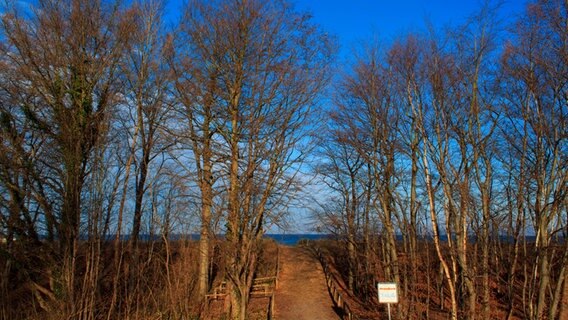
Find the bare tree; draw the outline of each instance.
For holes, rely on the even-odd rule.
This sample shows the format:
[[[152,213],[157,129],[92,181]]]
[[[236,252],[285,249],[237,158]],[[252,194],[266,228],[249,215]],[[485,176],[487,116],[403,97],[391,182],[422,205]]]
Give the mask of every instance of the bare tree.
[[[469,160],[472,168],[472,181],[469,197],[472,201],[472,218],[474,225],[478,221],[479,227],[473,227],[481,247],[481,251],[482,309],[481,318],[490,318],[490,260],[491,228],[494,224],[495,211],[494,196],[495,192],[493,175],[496,167],[495,154],[497,140],[493,138],[499,119],[499,113],[495,107],[497,101],[493,90],[494,76],[491,72],[494,63],[489,59],[494,48],[495,30],[495,20],[492,14],[492,9],[485,6],[478,15],[473,17],[474,22],[466,25],[458,30],[457,49],[461,58],[460,69],[464,79],[463,90],[466,96],[464,104],[464,111],[468,120],[461,128],[465,137],[465,143],[470,146]],[[469,318],[475,318],[473,307]],[[481,211],[480,217],[475,213]],[[479,206],[474,202],[480,202]]]
[[[54,222],[62,258],[62,280],[66,313],[73,314],[77,313],[75,302],[77,296],[75,292],[76,261],[82,210],[82,196],[86,177],[90,174],[93,151],[106,132],[107,116],[110,109],[117,101],[117,67],[129,34],[120,7],[99,1],[47,1],[39,1],[29,18],[14,9],[3,15],[1,29],[5,41],[2,50],[12,70],[10,74],[13,93],[20,98],[16,103],[18,116],[25,118],[32,131],[43,139],[41,149],[50,149],[43,154],[44,170],[50,171],[46,180],[41,182],[43,190],[51,190],[57,197],[53,204],[57,213],[52,216],[49,211],[45,211],[48,224]]]
[[[527,309],[526,314],[530,319],[556,318],[565,271],[565,263],[558,268],[554,267],[555,261],[566,261],[566,248],[558,250],[554,242],[555,237],[565,226],[567,170],[566,103],[566,83],[568,67],[566,63],[566,30],[564,26],[567,20],[566,3],[559,1],[539,1],[527,8],[527,13],[516,26],[516,39],[507,46],[503,58],[504,85],[507,91],[507,118],[505,132],[508,142],[513,146],[511,150],[521,161],[517,172],[525,174],[518,185],[523,189],[522,199],[518,199],[519,215],[527,210],[532,227],[536,235],[535,250],[537,256],[534,268],[529,275],[531,283],[525,291],[524,299]]]
[[[192,1],[187,5],[184,18],[180,25],[180,32],[176,40],[175,55],[170,57],[172,70],[176,76],[175,94],[182,107],[180,112],[186,129],[182,135],[187,137],[194,162],[201,203],[201,225],[199,245],[199,295],[202,300],[210,287],[209,270],[211,227],[215,193],[213,189],[215,181],[218,177],[214,176],[214,163],[218,162],[215,150],[222,148],[217,140],[217,126],[222,108],[218,98],[221,88],[219,80],[222,71],[216,63],[210,63],[222,53],[223,48],[219,47],[223,43],[216,43],[217,31],[210,29],[205,25],[209,8],[203,1]]]
[[[278,202],[275,191],[279,189],[283,195],[289,186],[294,163],[303,158],[299,149],[309,109],[318,93],[326,81],[331,48],[329,40],[310,24],[308,17],[296,14],[287,2],[262,3],[258,1],[223,1],[211,3],[198,3],[193,6],[191,32],[197,44],[197,64],[209,68],[195,79],[203,79],[199,87],[203,100],[193,102],[201,105],[198,110],[206,110],[211,103],[219,110],[210,124],[215,128],[225,153],[227,197],[226,239],[229,260],[225,271],[230,283],[231,307],[231,317],[244,319],[251,286],[256,266],[257,243],[263,233],[263,226],[271,211],[277,208]],[[213,132],[204,131],[209,126],[201,126],[194,131],[207,140]],[[199,113],[191,121],[207,119],[207,114]],[[203,171],[206,185],[211,183],[210,177]],[[195,151],[204,152],[202,140]],[[205,167],[202,157],[199,162]],[[202,212],[206,215],[206,206]]]
[[[318,144],[320,149],[319,156],[323,160],[317,165],[316,172],[320,178],[331,191],[330,198],[325,199],[326,203],[321,204],[320,213],[325,214],[319,218],[322,223],[329,224],[335,234],[346,240],[348,269],[347,282],[348,288],[356,292],[358,288],[355,284],[358,276],[357,239],[360,235],[361,206],[365,195],[364,183],[361,178],[365,167],[365,162],[354,147],[352,142],[358,140],[352,135],[357,135],[344,122],[343,113],[331,113],[330,118],[330,126],[324,131],[327,136],[320,136]],[[330,208],[328,204],[332,202],[335,206]]]
[[[169,71],[162,55],[166,38],[163,30],[162,21],[163,3],[159,1],[144,1],[136,4],[134,8],[135,14],[135,26],[126,55],[127,59],[123,65],[122,74],[125,80],[123,89],[126,94],[125,104],[134,114],[130,117],[135,121],[133,126],[137,132],[135,150],[136,177],[134,210],[131,235],[130,239],[134,248],[139,238],[143,214],[144,196],[146,192],[148,176],[151,172],[151,162],[166,151],[169,142],[165,140],[163,126],[166,122],[170,105],[167,97],[169,82]]]
[[[413,34],[405,38],[394,43],[388,52],[387,61],[392,71],[393,83],[393,89],[400,99],[405,116],[402,117],[399,128],[401,140],[402,157],[410,161],[410,179],[407,183],[407,192],[402,201],[408,202],[407,207],[407,212],[404,216],[406,222],[401,230],[408,243],[408,251],[410,258],[410,269],[407,274],[409,287],[406,292],[408,292],[408,312],[411,316],[415,311],[418,300],[414,294],[417,290],[419,262],[418,241],[419,231],[418,231],[420,207],[419,188],[419,178],[421,135],[419,124],[420,120],[417,116],[423,107],[425,87],[424,64],[425,50],[422,46],[427,42]]]
[[[167,139],[164,128],[168,119],[171,102],[167,95],[169,87],[169,71],[163,57],[163,49],[166,38],[162,23],[163,5],[162,1],[138,1],[129,8],[133,19],[129,42],[121,62],[120,75],[123,85],[121,89],[124,98],[116,117],[121,119],[120,125],[114,128],[127,142],[122,145],[126,152],[125,174],[122,181],[123,191],[118,215],[120,222],[117,228],[115,246],[115,264],[117,271],[114,281],[111,306],[108,316],[112,318],[117,299],[128,300],[142,300],[141,281],[145,277],[144,273],[153,261],[150,257],[145,261],[140,261],[139,256],[146,253],[139,250],[138,243],[144,222],[148,220],[150,234],[153,228],[156,204],[156,198],[147,198],[150,190],[155,197],[162,190],[153,185],[159,175],[165,160],[165,155],[170,143]],[[123,263],[122,229],[124,218],[125,207],[132,195],[129,191],[131,173],[134,178],[133,210],[131,228],[128,244],[130,251]],[[125,283],[124,289],[120,290],[119,282]],[[149,246],[148,254],[152,252],[153,246]]]

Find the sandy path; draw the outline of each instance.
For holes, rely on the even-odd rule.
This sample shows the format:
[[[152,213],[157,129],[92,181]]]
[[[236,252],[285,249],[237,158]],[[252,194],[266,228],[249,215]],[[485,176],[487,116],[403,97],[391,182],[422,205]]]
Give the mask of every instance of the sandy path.
[[[302,248],[294,247],[281,246],[280,251],[281,267],[280,271],[278,288],[275,293],[275,320],[312,320],[316,319],[321,320],[331,319],[335,320],[339,318],[333,309],[333,304],[329,295],[325,282],[325,278],[320,264],[309,252]]]

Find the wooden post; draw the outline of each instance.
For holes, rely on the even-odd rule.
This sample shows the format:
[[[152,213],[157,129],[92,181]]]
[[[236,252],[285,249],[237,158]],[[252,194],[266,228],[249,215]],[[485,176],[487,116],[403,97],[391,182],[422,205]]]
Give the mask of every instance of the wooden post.
[[[333,297],[336,302],[337,300],[337,287],[336,289],[335,285],[333,285]]]
[[[269,302],[268,319],[268,320],[272,320],[274,316],[274,292],[270,297]]]
[[[344,307],[343,305],[344,312],[347,317],[347,319],[351,320],[351,314],[349,306],[345,301],[344,303]]]
[[[278,281],[280,265],[280,248],[278,245],[277,250],[277,258],[276,273],[275,284],[275,288],[278,289]]]

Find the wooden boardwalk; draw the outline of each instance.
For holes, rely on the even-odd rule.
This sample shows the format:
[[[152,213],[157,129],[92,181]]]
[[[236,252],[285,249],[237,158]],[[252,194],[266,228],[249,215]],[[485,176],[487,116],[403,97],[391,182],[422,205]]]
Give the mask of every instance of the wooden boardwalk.
[[[340,319],[334,310],[332,301],[329,295],[324,274],[320,263],[310,252],[303,248],[282,246],[280,252],[280,260],[281,266],[279,277],[279,284],[275,294],[275,306],[274,319],[279,320],[311,320],[315,319],[322,320],[335,320]]]

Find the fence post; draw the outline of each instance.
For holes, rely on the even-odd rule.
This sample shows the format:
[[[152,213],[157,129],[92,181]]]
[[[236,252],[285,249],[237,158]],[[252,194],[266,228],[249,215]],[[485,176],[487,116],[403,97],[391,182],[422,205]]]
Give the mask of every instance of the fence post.
[[[360,319],[354,315],[351,310],[347,302],[342,299],[340,291],[337,288],[336,281],[333,275],[329,271],[326,259],[321,252],[320,248],[316,247],[315,250],[316,254],[320,261],[325,276],[328,289],[331,294],[333,301],[336,306],[342,310],[342,319],[355,320],[353,319]]]
[[[275,284],[275,288],[278,289],[278,281],[280,265],[280,248],[278,245],[277,250],[277,258],[276,273]]]
[[[268,319],[268,320],[272,320],[274,316],[274,293],[270,296],[269,301]]]

